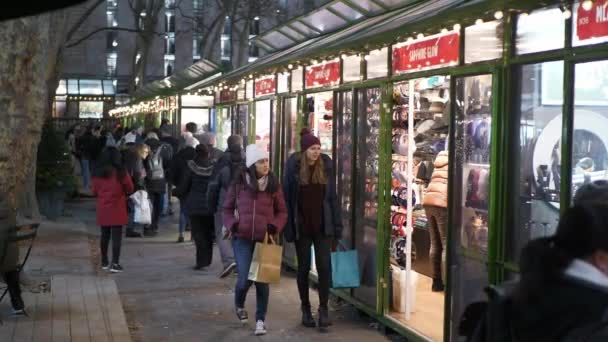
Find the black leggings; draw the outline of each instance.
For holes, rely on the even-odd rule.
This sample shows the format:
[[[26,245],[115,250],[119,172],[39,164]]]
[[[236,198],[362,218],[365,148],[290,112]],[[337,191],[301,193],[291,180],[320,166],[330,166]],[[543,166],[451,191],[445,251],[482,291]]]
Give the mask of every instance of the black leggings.
[[[101,249],[102,263],[104,264],[108,264],[108,250],[110,239],[112,240],[112,263],[117,264],[119,263],[121,247],[122,235],[122,226],[101,226],[101,241],[100,245]]]
[[[21,290],[19,280],[19,272],[16,270],[12,271],[2,273],[2,276],[7,285],[8,290],[12,305],[14,309],[23,309],[23,301],[21,295]]]
[[[302,306],[310,307],[309,294],[309,275],[311,264],[311,247],[314,243],[315,260],[318,276],[318,287],[320,307],[327,308],[329,296],[329,291],[331,280],[331,265],[330,252],[332,238],[324,235],[320,232],[313,235],[302,235],[295,243],[298,261],[297,280],[298,289]]]
[[[196,267],[207,267],[212,263],[213,249],[213,244],[215,232],[214,222],[214,216],[204,216],[194,215],[190,216],[191,232],[196,248]]]

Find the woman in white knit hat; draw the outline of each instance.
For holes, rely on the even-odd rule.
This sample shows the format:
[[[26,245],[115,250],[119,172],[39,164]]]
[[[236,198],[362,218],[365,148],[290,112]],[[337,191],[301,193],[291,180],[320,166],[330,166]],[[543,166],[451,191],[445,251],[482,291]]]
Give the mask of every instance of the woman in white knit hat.
[[[247,279],[254,249],[255,243],[263,241],[267,232],[275,236],[283,230],[287,220],[287,211],[282,191],[278,179],[270,170],[268,153],[256,145],[249,145],[246,149],[246,170],[236,180],[235,184],[230,186],[223,205],[223,212],[224,226],[229,228],[233,239],[232,243],[238,272],[238,277],[235,288],[235,309],[238,319],[244,323],[248,321],[248,313],[244,308],[248,290],[254,282]],[[266,325],[265,325],[269,294],[269,284],[255,282],[256,290],[256,322],[255,335],[266,335]]]

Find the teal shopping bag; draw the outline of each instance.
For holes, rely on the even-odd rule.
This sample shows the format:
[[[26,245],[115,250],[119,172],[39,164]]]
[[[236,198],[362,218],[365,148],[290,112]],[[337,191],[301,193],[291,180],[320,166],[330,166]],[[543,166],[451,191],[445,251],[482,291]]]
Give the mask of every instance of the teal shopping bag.
[[[331,253],[332,283],[332,288],[356,288],[360,286],[360,277],[357,252],[356,250],[347,250],[341,241],[338,245],[337,251]]]

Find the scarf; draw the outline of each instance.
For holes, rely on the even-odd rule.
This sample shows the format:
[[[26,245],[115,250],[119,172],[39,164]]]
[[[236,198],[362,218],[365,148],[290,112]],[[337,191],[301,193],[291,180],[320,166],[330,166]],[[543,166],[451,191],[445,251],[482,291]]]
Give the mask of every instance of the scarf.
[[[268,184],[268,175],[262,177],[257,180],[258,184],[258,191],[261,192],[265,191]],[[251,180],[249,174],[246,174],[246,179],[248,184],[251,184]]]

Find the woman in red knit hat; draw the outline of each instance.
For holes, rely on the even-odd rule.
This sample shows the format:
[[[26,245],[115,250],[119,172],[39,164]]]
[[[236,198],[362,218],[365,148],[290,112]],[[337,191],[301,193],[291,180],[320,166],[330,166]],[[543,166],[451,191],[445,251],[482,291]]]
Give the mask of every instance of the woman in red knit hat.
[[[321,153],[321,141],[306,128],[301,131],[300,143],[301,151],[293,154],[287,162],[283,185],[289,214],[284,233],[286,241],[295,243],[299,263],[298,268],[297,283],[301,301],[302,319],[302,324],[307,327],[315,327],[317,323],[312,316],[309,298],[309,286],[308,277],[310,269],[311,253],[311,246],[314,245],[316,266],[319,280],[318,288],[320,304],[318,312],[318,328],[325,328],[332,324],[328,316],[328,305],[331,271],[331,261],[330,256],[333,239],[340,239],[342,232],[342,222],[335,189],[333,164],[331,159],[328,155]]]

